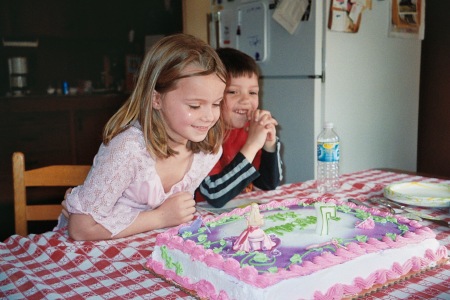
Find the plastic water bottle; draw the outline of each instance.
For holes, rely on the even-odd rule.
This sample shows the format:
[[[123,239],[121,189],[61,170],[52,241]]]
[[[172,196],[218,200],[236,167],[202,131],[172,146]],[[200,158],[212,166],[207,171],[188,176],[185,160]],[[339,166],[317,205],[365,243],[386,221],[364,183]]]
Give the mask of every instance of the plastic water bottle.
[[[317,188],[320,193],[330,192],[334,191],[340,187],[339,178],[339,160],[340,156],[339,141],[339,137],[333,129],[333,123],[329,122],[325,122],[323,130],[319,135],[317,141]]]

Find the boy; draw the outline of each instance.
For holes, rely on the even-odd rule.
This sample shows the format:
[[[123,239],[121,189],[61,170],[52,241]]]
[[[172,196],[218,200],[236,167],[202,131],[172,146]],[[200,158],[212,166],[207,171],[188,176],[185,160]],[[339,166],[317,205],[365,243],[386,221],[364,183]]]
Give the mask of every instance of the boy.
[[[222,156],[210,173],[202,182],[196,194],[196,201],[205,200],[214,207],[221,207],[240,193],[252,191],[254,187],[265,190],[273,190],[279,185],[282,178],[281,169],[281,162],[279,154],[280,144],[276,135],[276,128],[277,122],[268,111],[258,109],[259,101],[259,69],[253,58],[238,50],[230,48],[222,48],[217,51],[228,72],[227,84],[225,88],[222,113],[226,129],[225,139]]]

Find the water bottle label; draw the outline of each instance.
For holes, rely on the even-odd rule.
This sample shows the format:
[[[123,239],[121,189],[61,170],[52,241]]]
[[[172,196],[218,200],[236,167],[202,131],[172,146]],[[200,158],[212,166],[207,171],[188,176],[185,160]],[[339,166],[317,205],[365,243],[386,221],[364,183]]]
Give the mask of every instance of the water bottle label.
[[[338,142],[332,143],[322,142],[318,142],[317,147],[318,154],[317,152],[318,161],[323,162],[338,162],[340,157],[339,143]]]

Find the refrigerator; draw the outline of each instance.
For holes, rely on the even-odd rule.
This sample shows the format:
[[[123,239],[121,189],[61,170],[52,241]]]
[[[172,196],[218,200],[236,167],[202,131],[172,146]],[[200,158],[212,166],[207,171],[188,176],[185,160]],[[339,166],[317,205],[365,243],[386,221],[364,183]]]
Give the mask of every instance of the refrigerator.
[[[391,1],[373,1],[371,9],[365,10],[361,15],[358,31],[354,33],[335,31],[328,29],[330,1],[310,1],[303,19],[295,30],[282,25],[272,17],[281,1],[267,0],[254,1],[244,0],[212,0],[212,8],[215,12],[211,28],[211,44],[216,47],[234,47],[255,58],[261,70],[260,93],[261,107],[270,111],[279,123],[277,130],[282,146],[281,155],[284,166],[284,183],[302,182],[316,177],[316,139],[325,121],[333,122],[340,139],[341,155],[340,172],[345,173],[374,168],[393,168],[411,171],[416,171],[420,64],[421,40],[410,38],[394,38],[388,36],[391,11]]]

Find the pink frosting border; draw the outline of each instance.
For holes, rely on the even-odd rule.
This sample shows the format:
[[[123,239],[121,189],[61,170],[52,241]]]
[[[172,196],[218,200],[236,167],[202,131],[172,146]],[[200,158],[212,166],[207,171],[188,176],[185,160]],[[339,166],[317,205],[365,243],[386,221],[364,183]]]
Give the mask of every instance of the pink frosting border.
[[[375,252],[381,249],[398,248],[408,244],[413,244],[437,236],[430,228],[423,226],[418,222],[401,216],[395,215],[399,223],[407,224],[416,228],[416,232],[407,232],[403,237],[399,235],[395,241],[385,237],[382,241],[372,238],[365,243],[359,242],[349,243],[345,248],[338,248],[334,254],[325,252],[310,262],[304,262],[302,266],[293,265],[289,270],[281,270],[276,273],[268,273],[260,274],[252,265],[241,268],[239,262],[231,258],[224,259],[220,254],[216,254],[211,249],[206,249],[192,241],[184,239],[178,236],[178,230],[182,225],[170,229],[156,237],[156,246],[164,245],[171,249],[178,249],[190,255],[193,260],[204,262],[207,266],[222,270],[230,275],[258,288],[264,288],[288,278],[307,275],[312,273],[353,259],[364,254]],[[354,295],[376,284],[382,284],[405,275],[411,271],[418,271],[441,259],[447,257],[447,248],[442,246],[435,252],[428,248],[424,258],[414,257],[410,259],[403,265],[394,264],[391,270],[378,270],[365,279],[359,277],[355,278],[355,284],[351,286],[347,285],[337,284],[330,288],[324,296],[317,291],[314,299],[330,299],[330,297],[341,297],[345,295]],[[152,268],[155,272],[175,281],[184,287],[196,291],[200,297],[207,297],[214,299],[227,300],[228,296],[222,291],[217,295],[214,287],[210,282],[203,280],[193,284],[189,283],[189,278],[180,276],[173,271],[164,269],[162,264],[150,258],[147,263],[148,267]],[[334,203],[338,205],[346,205],[351,208],[357,208],[375,215],[384,217],[392,214],[350,203],[329,198],[320,201]],[[300,203],[311,203],[317,200],[309,199],[290,199],[282,201],[274,201],[259,206],[263,208],[276,208],[284,206],[296,205]],[[208,221],[217,221],[224,217],[244,214],[249,211],[250,207],[236,209],[230,212],[208,219]]]

